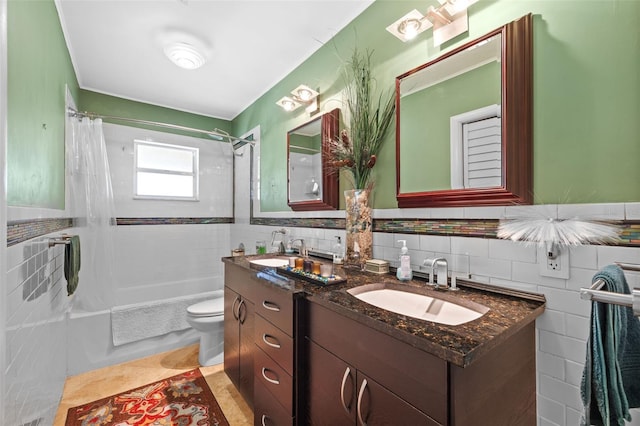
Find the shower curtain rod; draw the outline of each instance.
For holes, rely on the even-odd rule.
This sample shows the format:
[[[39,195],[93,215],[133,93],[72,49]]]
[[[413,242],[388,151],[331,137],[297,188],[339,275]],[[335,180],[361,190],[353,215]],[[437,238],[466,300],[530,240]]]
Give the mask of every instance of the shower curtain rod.
[[[205,130],[166,123],[136,119],[124,117],[104,115],[86,111],[80,112],[68,107],[68,113],[70,117],[75,117],[82,118],[87,117],[92,119],[96,118],[100,118],[107,121],[119,121],[128,122],[173,129],[203,134],[223,139],[232,144],[232,148],[235,150],[246,144],[254,145],[255,141],[232,136],[226,132],[219,129],[209,130]]]

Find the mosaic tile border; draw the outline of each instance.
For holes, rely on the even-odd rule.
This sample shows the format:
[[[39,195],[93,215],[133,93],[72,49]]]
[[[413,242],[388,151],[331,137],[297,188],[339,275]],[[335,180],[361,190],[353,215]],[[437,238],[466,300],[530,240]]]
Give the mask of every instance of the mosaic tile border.
[[[49,219],[34,219],[15,221],[11,221],[7,223],[7,247],[13,246],[22,242],[48,234],[73,227],[73,218],[51,218]]]
[[[145,225],[172,225],[195,224],[227,224],[234,223],[234,218],[226,217],[151,217],[149,218],[116,218],[117,226]]]
[[[373,218],[373,232],[445,236],[452,236],[486,238],[496,239],[499,220],[494,219],[379,219]],[[254,217],[250,219],[252,225],[260,225],[284,227],[299,227],[337,229],[345,229],[345,220],[333,218],[258,218]],[[640,221],[611,221],[610,223],[620,227],[620,242],[614,245],[619,246],[640,247]]]

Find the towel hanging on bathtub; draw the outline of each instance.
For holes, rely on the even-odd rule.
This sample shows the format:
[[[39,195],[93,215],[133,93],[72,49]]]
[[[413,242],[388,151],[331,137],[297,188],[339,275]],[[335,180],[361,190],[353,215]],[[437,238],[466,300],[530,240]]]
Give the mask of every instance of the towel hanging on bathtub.
[[[581,395],[586,410],[582,425],[624,426],[625,420],[631,420],[629,409],[640,407],[640,319],[635,317],[631,308],[598,302],[592,302],[591,327],[587,348],[586,360],[581,385]],[[623,270],[618,265],[609,265],[593,276],[593,282],[601,278],[605,283],[602,290],[626,294],[630,293]]]
[[[71,296],[77,288],[79,281],[79,272],[81,264],[81,257],[80,240],[78,236],[73,236],[69,238],[69,242],[65,245],[64,268],[64,275],[67,282],[67,286],[68,296]]]

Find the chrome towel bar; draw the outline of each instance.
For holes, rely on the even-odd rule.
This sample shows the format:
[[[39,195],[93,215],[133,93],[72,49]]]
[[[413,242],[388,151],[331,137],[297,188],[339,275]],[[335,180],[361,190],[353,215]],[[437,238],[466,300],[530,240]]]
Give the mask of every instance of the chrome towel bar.
[[[623,294],[606,291],[601,290],[601,289],[605,283],[603,279],[598,279],[588,288],[580,288],[580,296],[582,299],[624,306],[632,308],[635,316],[640,316],[640,289],[633,289],[631,294]],[[633,271],[640,271],[640,265],[617,262],[614,262],[623,269]]]

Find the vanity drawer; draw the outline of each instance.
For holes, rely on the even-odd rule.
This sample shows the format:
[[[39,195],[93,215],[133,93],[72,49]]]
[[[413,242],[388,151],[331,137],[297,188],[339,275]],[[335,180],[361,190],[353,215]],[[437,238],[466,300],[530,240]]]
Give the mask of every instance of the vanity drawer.
[[[275,325],[283,331],[289,336],[293,337],[294,309],[294,304],[293,295],[288,291],[274,287],[269,284],[261,283],[255,286],[254,296],[255,309],[256,313]]]
[[[273,360],[260,349],[256,347],[254,362],[254,383],[260,382],[266,390],[272,394],[279,402],[291,417],[293,414],[293,378]]]
[[[293,358],[294,348],[293,339],[286,334],[281,330],[266,320],[260,315],[256,315],[255,320],[255,327],[254,336],[256,345],[281,366],[289,375],[293,375]]]
[[[264,386],[261,382],[256,381],[255,386],[254,411],[254,426],[279,426],[294,425],[294,419],[273,395]]]

